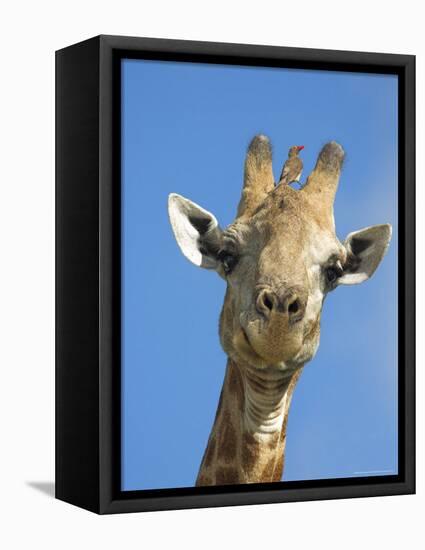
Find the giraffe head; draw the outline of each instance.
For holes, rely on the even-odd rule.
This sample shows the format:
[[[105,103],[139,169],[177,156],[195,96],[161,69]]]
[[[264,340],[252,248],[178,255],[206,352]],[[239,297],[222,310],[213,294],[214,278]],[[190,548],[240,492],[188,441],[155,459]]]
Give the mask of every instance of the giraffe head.
[[[313,358],[319,344],[321,311],[326,295],[340,286],[360,283],[372,276],[384,256],[391,237],[391,226],[386,224],[373,226],[349,234],[343,243],[339,241],[335,232],[333,205],[345,153],[341,146],[334,142],[326,144],[320,152],[316,165],[302,190],[297,191],[286,185],[275,186],[272,169],[271,147],[268,139],[261,135],[253,138],[246,155],[243,190],[235,220],[226,229],[221,229],[214,215],[191,201],[177,194],[171,194],[169,198],[169,216],[176,240],[186,258],[199,267],[215,270],[228,284],[220,321],[220,338],[224,351],[238,363],[260,368],[295,369]]]

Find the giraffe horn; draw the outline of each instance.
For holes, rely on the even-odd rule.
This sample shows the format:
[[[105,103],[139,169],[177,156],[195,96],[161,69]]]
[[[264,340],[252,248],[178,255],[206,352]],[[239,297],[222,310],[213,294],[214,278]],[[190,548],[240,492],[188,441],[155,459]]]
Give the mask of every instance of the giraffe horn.
[[[274,180],[272,168],[272,155],[271,146],[268,138],[263,135],[257,135],[252,140],[248,148],[245,161],[244,176],[244,181],[241,198],[238,206],[237,217],[249,217],[263,201],[269,192],[274,189]]]
[[[308,195],[319,204],[328,209],[332,210],[335,197],[339,182],[342,167],[345,155],[343,148],[337,142],[333,141],[326,144],[320,152],[314,169],[308,178],[306,184],[303,189],[303,192]]]

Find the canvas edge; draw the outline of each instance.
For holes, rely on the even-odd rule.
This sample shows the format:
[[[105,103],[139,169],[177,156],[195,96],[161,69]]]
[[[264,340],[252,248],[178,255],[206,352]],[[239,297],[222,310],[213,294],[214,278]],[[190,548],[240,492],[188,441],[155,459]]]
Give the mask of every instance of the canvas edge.
[[[110,36],[102,35],[91,40],[98,40],[99,70],[99,123],[98,132],[99,172],[97,181],[89,184],[98,188],[99,224],[95,230],[91,225],[91,231],[97,231],[99,239],[98,291],[99,305],[98,315],[99,355],[95,368],[98,379],[98,446],[96,479],[78,479],[98,490],[98,498],[87,503],[70,498],[57,490],[56,497],[99,513],[115,513],[279,502],[408,494],[415,493],[414,394],[415,390],[414,369],[414,299],[414,265],[415,259],[414,242],[415,226],[413,213],[415,204],[414,185],[415,110],[414,102],[415,56],[273,47]],[[404,337],[405,391],[405,443],[405,480],[395,483],[295,489],[262,490],[208,494],[184,495],[132,498],[121,498],[117,488],[116,458],[117,454],[116,419],[118,393],[114,387],[117,372],[113,365],[118,356],[114,343],[117,327],[113,313],[117,301],[114,279],[117,267],[112,244],[117,237],[114,229],[118,220],[112,216],[114,200],[117,196],[115,183],[119,174],[114,157],[114,132],[118,131],[114,124],[114,94],[117,84],[114,80],[114,66],[117,51],[147,51],[152,54],[177,53],[186,55],[227,56],[233,60],[237,57],[255,63],[268,57],[275,61],[282,59],[301,64],[310,62],[334,66],[344,65],[348,67],[368,65],[373,73],[373,67],[382,69],[386,67],[404,74],[404,116],[405,148],[404,152],[405,210],[403,214],[405,253],[404,278],[405,300],[402,305],[405,313]],[[63,277],[63,271],[57,268],[57,279]],[[60,224],[57,218],[57,232]]]

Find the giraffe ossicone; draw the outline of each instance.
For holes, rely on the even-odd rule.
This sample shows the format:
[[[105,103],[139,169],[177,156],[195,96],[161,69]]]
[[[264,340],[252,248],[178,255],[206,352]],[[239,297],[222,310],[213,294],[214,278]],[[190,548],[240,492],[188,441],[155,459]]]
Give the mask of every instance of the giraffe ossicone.
[[[304,365],[314,357],[319,344],[321,312],[325,296],[339,286],[361,283],[371,277],[382,260],[391,239],[390,224],[375,225],[349,234],[343,243],[336,237],[333,207],[344,158],[344,149],[334,141],[326,144],[320,152],[314,169],[301,190],[294,190],[290,185],[276,185],[273,176],[271,147],[267,137],[259,135],[251,141],[246,155],[243,188],[235,220],[223,230],[214,215],[190,200],[174,193],[169,196],[169,217],[176,240],[184,256],[195,265],[216,271],[228,283],[220,319],[220,342],[228,357],[226,372],[215,419],[196,481],[197,485],[214,485],[279,481],[283,471],[287,421],[292,394]]]

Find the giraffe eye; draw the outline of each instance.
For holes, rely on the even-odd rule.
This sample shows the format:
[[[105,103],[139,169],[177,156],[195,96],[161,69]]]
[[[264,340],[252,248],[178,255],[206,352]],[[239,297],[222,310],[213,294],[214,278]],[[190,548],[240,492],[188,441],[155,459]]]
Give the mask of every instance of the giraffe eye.
[[[336,264],[331,266],[330,266],[325,269],[325,274],[328,284],[332,284],[343,274],[343,270],[340,264]]]
[[[229,252],[224,251],[219,254],[219,261],[221,262],[225,274],[228,275],[231,273],[237,263],[237,257],[234,255],[229,253]]]

